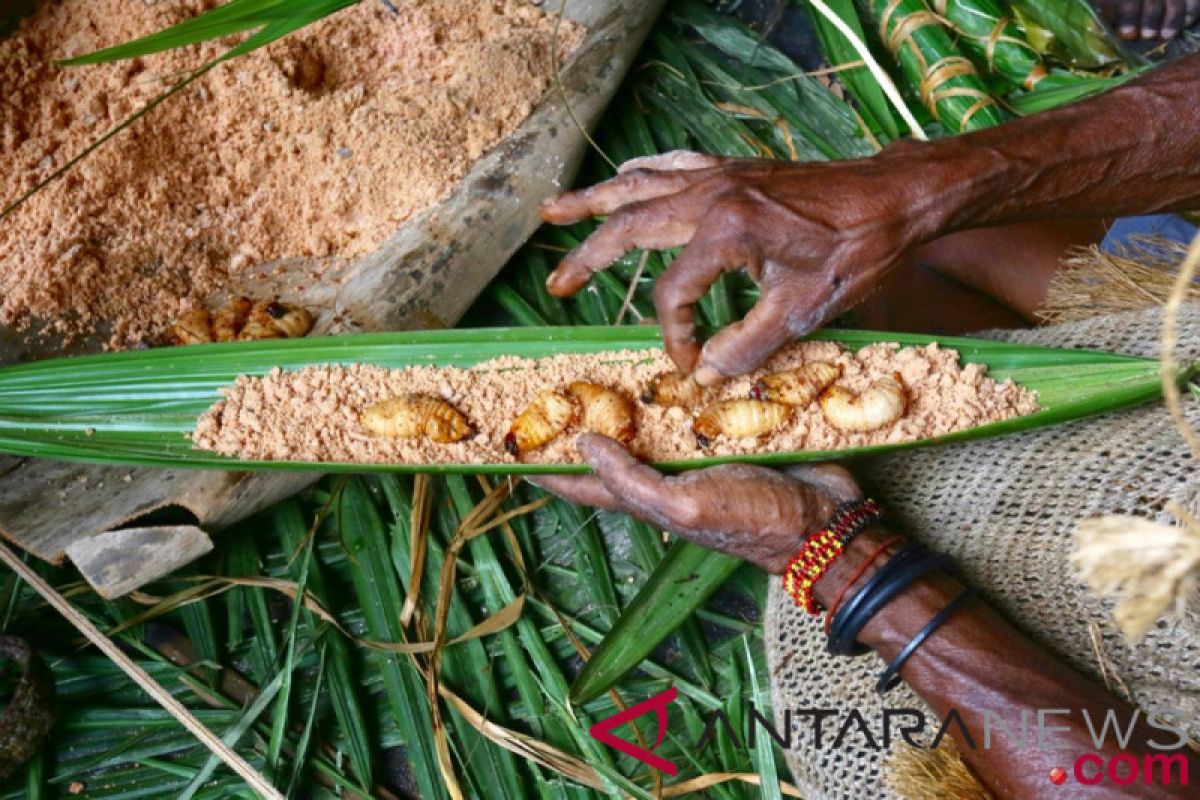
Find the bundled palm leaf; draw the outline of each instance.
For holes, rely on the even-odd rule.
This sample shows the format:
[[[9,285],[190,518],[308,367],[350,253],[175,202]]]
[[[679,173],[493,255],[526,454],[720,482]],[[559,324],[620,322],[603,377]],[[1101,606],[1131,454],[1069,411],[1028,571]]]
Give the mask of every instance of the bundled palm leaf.
[[[923,0],[872,0],[870,6],[880,36],[916,90],[924,106],[950,132],[957,133],[995,125],[1004,121],[1004,115],[977,72],[975,65],[958,50],[941,20]]]
[[[1048,74],[1040,54],[1024,37],[1013,18],[998,0],[934,0],[934,9],[953,26],[953,30],[959,35],[962,46],[973,58],[984,63],[991,72],[1002,77],[1015,86],[1032,89]]]
[[[862,44],[882,43],[896,62],[911,94],[949,131],[955,132],[993,125],[1004,119],[1003,108],[1025,115],[1061,106],[1117,86],[1143,69],[1100,22],[1087,0],[1051,2],[984,0],[913,0],[870,2],[870,24],[865,30],[854,3],[843,0],[826,4]],[[886,140],[897,136],[896,126],[875,76],[859,65],[858,50],[821,14],[813,15],[829,63],[845,67],[838,74],[871,129]],[[990,74],[1000,79],[988,82],[982,79]]]
[[[1092,69],[1137,62],[1136,57],[1115,38],[1097,15],[1094,5],[1086,0],[1009,0],[1027,34],[1028,39],[1040,52],[1053,55],[1074,67]]]

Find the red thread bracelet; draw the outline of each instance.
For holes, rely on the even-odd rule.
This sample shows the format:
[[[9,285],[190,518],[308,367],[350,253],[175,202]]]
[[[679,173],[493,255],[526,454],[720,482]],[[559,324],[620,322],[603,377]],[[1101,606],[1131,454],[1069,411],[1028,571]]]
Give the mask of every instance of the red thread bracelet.
[[[829,607],[824,625],[826,635],[829,635],[833,618],[845,599],[847,593],[888,548],[904,541],[906,537],[899,535],[895,535],[882,542],[860,566],[839,592]]]

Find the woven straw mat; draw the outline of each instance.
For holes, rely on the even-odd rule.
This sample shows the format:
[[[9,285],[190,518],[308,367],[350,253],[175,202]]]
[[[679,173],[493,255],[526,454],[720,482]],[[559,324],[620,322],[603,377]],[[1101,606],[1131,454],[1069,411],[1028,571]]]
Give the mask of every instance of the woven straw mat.
[[[1100,667],[1089,626],[1098,625],[1103,651],[1135,702],[1143,708],[1170,710],[1192,724],[1192,736],[1200,734],[1200,617],[1194,603],[1182,617],[1160,622],[1138,646],[1128,646],[1111,621],[1111,604],[1093,597],[1080,585],[1069,562],[1077,520],[1105,514],[1131,514],[1168,521],[1163,504],[1172,499],[1187,508],[1200,509],[1200,471],[1162,403],[1006,437],[895,454],[859,463],[854,469],[870,493],[884,503],[891,525],[956,558],[964,574],[1010,621],[1081,672],[1100,680]],[[776,720],[782,725],[784,709],[838,708],[843,716],[856,708],[867,721],[880,719],[885,702],[873,690],[882,661],[875,655],[849,660],[827,655],[818,623],[794,607],[776,578],[771,583],[765,627]],[[842,748],[813,748],[810,726],[797,719],[787,760],[805,800],[887,800],[895,797],[883,787],[882,772],[886,754],[865,748],[861,734],[850,732]],[[1155,358],[1161,331],[1161,309],[1093,318],[1047,328],[987,334],[991,338],[1042,346],[1093,349]],[[1180,314],[1178,361],[1200,360],[1200,304],[1190,304]],[[886,697],[887,708],[924,707],[903,684]],[[1191,424],[1200,428],[1200,402],[1185,395],[1185,411]]]

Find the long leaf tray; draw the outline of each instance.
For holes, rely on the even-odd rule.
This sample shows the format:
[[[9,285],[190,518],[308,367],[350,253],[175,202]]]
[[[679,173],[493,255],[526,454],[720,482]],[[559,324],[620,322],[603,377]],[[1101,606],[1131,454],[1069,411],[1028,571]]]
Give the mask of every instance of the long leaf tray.
[[[466,367],[500,355],[541,356],[661,347],[660,330],[650,326],[443,330],[204,345],[57,359],[0,369],[0,453],[97,463],[232,470],[279,470],[521,474],[587,472],[585,465],[517,464],[441,464],[433,465],[239,460],[195,448],[188,437],[199,415],[220,398],[219,390],[241,375],[262,375],[274,368],[295,369],[318,364],[370,364],[391,368],[421,365]],[[1052,349],[977,339],[828,329],[812,336],[855,348],[882,341],[920,347],[934,341],[959,352],[964,363],[986,364],[992,377],[1012,380],[1038,393],[1039,410],[1031,415],[984,425],[935,438],[830,451],[777,452],[668,462],[657,465],[670,471],[731,462],[774,464],[841,458],[996,436],[1074,420],[1154,400],[1162,394],[1157,360],[1081,350]],[[1181,381],[1195,373],[1198,364],[1180,372]]]

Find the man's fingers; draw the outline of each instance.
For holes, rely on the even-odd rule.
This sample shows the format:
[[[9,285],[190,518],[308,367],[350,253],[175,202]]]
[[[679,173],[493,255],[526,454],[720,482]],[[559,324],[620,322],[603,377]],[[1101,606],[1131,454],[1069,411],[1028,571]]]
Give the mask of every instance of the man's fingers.
[[[569,296],[583,287],[594,273],[606,267],[632,249],[665,249],[684,244],[692,237],[695,227],[695,215],[683,204],[675,202],[673,197],[628,205],[611,217],[579,246],[565,257],[547,281],[547,287],[551,294],[560,297]]]
[[[842,466],[830,463],[808,463],[792,465],[784,470],[791,477],[815,489],[819,492],[839,502],[845,502],[861,499],[864,494],[852,474]]]
[[[1159,38],[1164,18],[1164,0],[1143,0],[1140,21],[1140,32],[1142,40],[1153,40]]]
[[[735,252],[717,236],[707,235],[695,238],[671,264],[665,273],[658,278],[654,287],[654,300],[658,319],[667,353],[683,373],[692,372],[700,352],[700,346],[695,337],[694,304],[700,300],[723,271],[735,269],[743,265]]]
[[[619,499],[630,513],[663,528],[677,531],[687,527],[687,505],[693,500],[673,490],[661,473],[640,462],[613,439],[593,433],[586,433],[577,438],[577,447],[611,495]]]
[[[794,336],[788,325],[789,307],[769,292],[763,295],[743,320],[726,327],[706,342],[701,351],[699,365],[693,376],[701,385],[715,385],[727,376],[744,374],[758,367]]]
[[[676,150],[670,152],[639,157],[631,159],[623,163],[618,169],[618,174],[638,170],[670,171],[681,170],[696,170],[714,168],[722,165],[730,160],[726,157],[710,155],[687,150]]]
[[[527,481],[576,505],[585,505],[612,511],[625,511],[624,507],[618,499],[612,495],[600,480],[595,475],[542,475],[528,477]]]
[[[1125,40],[1135,40],[1138,36],[1141,17],[1142,0],[1118,0],[1118,4],[1116,26],[1118,34]]]
[[[697,173],[684,170],[674,171],[656,171],[645,168],[626,172],[602,183],[580,190],[566,193],[543,202],[540,212],[545,221],[554,224],[569,224],[596,216],[607,216],[628,205],[669,195],[684,190],[703,177]]]
[[[1161,27],[1161,39],[1170,40],[1176,37],[1183,28],[1185,24],[1186,8],[1187,4],[1182,0],[1166,0]]]

